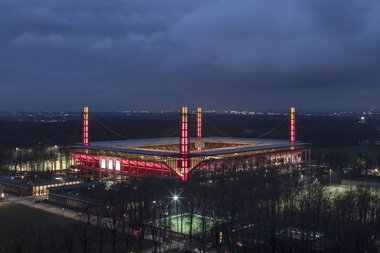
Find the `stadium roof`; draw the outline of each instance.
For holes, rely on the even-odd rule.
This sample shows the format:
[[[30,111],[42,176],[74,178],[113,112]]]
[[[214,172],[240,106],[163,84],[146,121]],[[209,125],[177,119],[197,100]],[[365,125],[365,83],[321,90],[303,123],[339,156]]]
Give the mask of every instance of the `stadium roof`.
[[[159,138],[143,139],[125,140],[109,141],[91,142],[89,146],[77,145],[73,145],[72,148],[88,149],[93,150],[100,150],[129,153],[145,155],[166,156],[175,156],[179,154],[179,148],[178,148],[180,137],[173,137],[171,138]],[[206,137],[201,140],[205,143],[205,148],[199,151],[195,150],[190,151],[191,156],[210,156],[235,153],[259,150],[290,147],[293,146],[309,146],[309,143],[300,143],[290,144],[288,140],[259,139],[253,138],[214,137]],[[190,138],[190,145],[194,145],[196,138]]]

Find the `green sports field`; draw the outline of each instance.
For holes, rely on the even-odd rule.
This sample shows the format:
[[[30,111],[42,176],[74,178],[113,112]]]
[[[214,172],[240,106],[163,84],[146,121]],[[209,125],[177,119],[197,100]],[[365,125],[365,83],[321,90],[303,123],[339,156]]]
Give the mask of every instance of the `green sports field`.
[[[187,214],[184,214],[180,215],[175,215],[168,217],[167,217],[160,222],[159,221],[160,227],[165,227],[165,226],[170,230],[176,233],[179,233],[187,235],[190,231],[190,216]],[[192,227],[192,234],[197,234],[202,233],[202,216],[198,215],[193,216]],[[210,217],[205,217],[205,231],[209,231],[215,223],[214,219]]]
[[[329,186],[324,186],[325,191],[332,197],[334,197],[344,193],[351,188],[354,188],[355,190],[355,186],[339,185],[327,185]],[[375,188],[371,188],[371,192],[372,190],[375,194],[376,193],[380,194],[380,189]]]
[[[328,194],[330,194],[334,196],[335,195],[341,194],[345,192],[349,187],[348,186],[340,185],[333,185],[329,186],[324,186],[324,188]]]

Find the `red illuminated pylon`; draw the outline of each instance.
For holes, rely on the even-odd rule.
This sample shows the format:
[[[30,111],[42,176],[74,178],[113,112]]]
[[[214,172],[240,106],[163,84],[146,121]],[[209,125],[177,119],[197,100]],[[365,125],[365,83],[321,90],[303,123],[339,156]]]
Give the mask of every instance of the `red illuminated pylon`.
[[[296,143],[296,111],[295,107],[291,107],[290,116],[290,143],[292,144]]]
[[[197,110],[197,141],[198,145],[197,149],[200,150],[201,150],[202,133],[202,110],[203,109],[199,108]]]
[[[83,116],[83,146],[88,146],[89,144],[89,118],[88,107],[84,107]]]
[[[180,149],[181,161],[180,159],[181,176],[182,180],[186,181],[189,168],[189,146],[188,125],[188,114],[187,107],[182,107],[181,124],[181,132],[180,145]]]

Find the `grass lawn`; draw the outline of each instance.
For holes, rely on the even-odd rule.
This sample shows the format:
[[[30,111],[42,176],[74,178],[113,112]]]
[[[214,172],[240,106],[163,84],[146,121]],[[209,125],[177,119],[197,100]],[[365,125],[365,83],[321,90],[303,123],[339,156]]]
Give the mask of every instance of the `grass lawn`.
[[[181,215],[175,215],[166,218],[161,226],[163,226],[165,223],[168,224],[170,230],[177,233],[181,233],[186,235],[189,234],[190,228],[190,218],[188,214],[183,214]],[[192,234],[198,234],[202,232],[202,216],[198,215],[195,215],[193,219],[192,226]],[[214,219],[210,217],[206,217],[206,231],[209,231],[214,224],[215,223]]]
[[[17,204],[0,204],[0,252],[7,252],[2,250],[2,246],[6,244],[9,239],[9,236],[15,228],[25,227],[27,230],[29,225],[33,226],[35,230],[32,233],[50,226],[54,226],[54,229],[61,228],[63,232],[71,225],[75,223],[76,221],[65,217],[29,207]],[[130,247],[126,251],[124,243],[125,242],[119,241],[120,252],[135,252],[139,250],[138,238],[130,237]],[[152,242],[143,239],[142,244],[143,249],[153,247]],[[107,253],[112,252],[111,245],[107,242],[105,242],[103,252]],[[80,245],[77,239],[74,243],[76,249],[80,249]],[[31,234],[29,238],[33,238]]]
[[[16,226],[23,226],[30,225],[38,227],[48,227],[51,225],[65,226],[73,223],[74,221],[70,219],[64,217],[40,210],[36,209],[30,207],[17,204],[0,204],[0,238],[7,233]]]

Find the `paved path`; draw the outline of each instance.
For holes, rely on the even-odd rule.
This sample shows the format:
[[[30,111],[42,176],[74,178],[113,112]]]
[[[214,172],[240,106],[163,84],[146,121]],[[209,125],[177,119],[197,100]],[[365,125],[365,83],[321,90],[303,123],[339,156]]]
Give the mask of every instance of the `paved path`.
[[[80,213],[76,211],[70,209],[64,208],[50,204],[42,202],[36,202],[35,198],[31,196],[25,197],[20,197],[15,195],[7,194],[6,199],[5,197],[4,203],[15,203],[27,206],[41,210],[54,214],[60,215],[71,219],[80,220]]]

